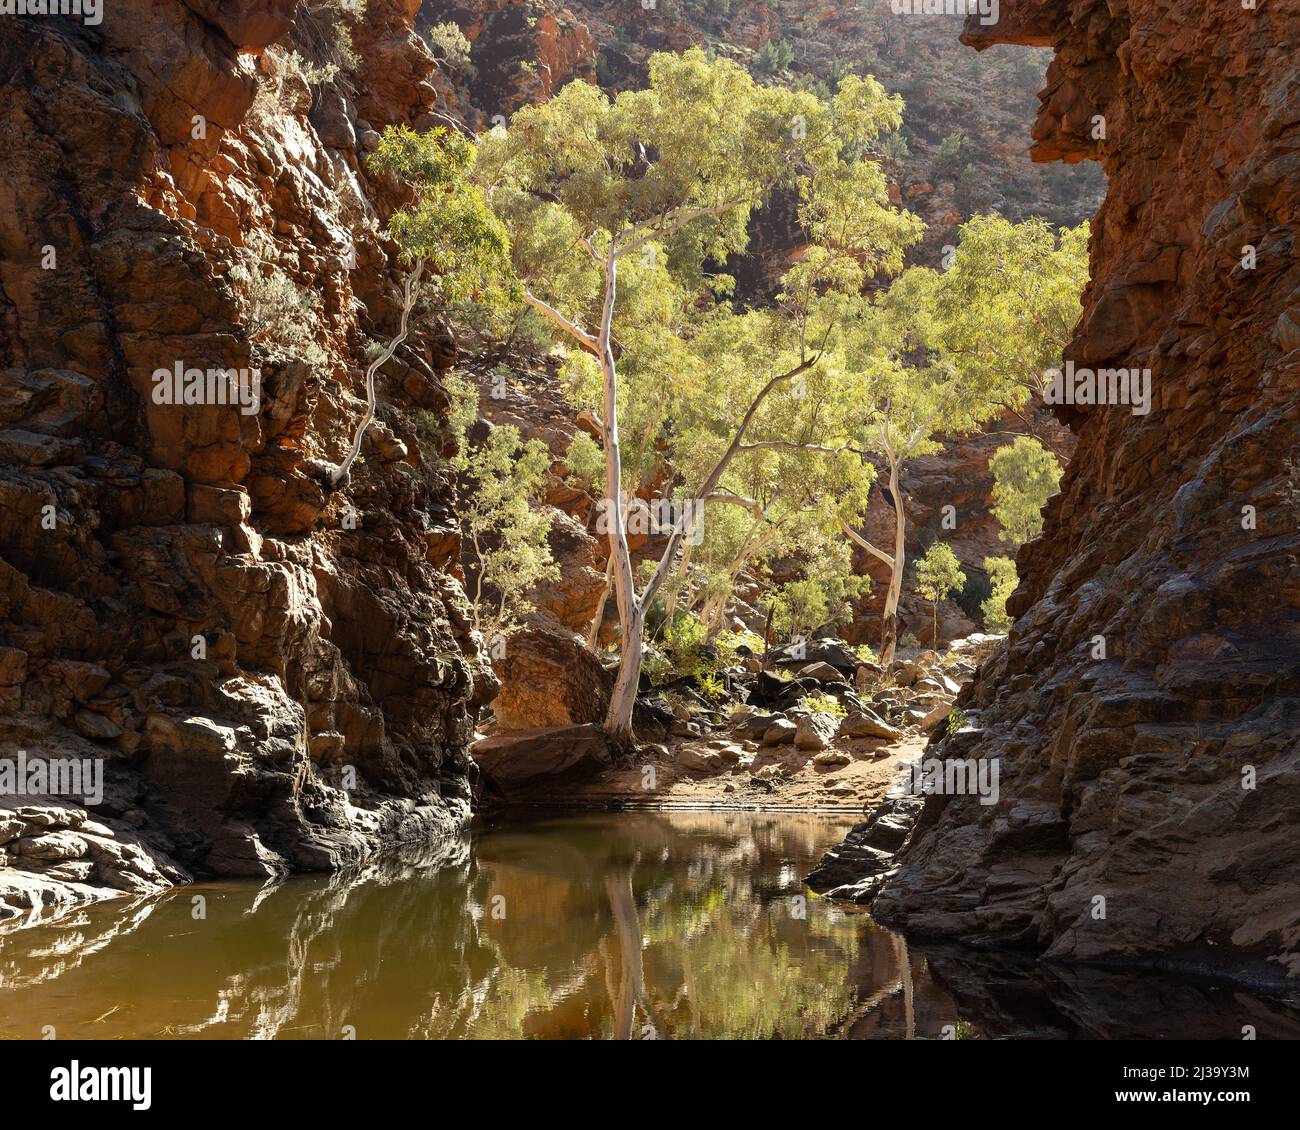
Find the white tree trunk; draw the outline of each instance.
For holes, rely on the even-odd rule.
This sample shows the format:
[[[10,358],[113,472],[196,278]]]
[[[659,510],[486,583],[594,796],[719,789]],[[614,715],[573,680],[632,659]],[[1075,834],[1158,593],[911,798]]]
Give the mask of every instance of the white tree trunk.
[[[356,428],[352,445],[342,464],[331,472],[331,482],[335,487],[344,481],[355,461],[359,457],[364,434],[375,416],[377,407],[377,396],[375,384],[376,373],[393,355],[408,335],[410,315],[419,296],[421,280],[424,268],[424,259],[418,259],[403,283],[403,304],[398,331],[385,348],[369,365],[365,377],[367,396],[367,410],[362,420]]]
[[[617,376],[612,344],[612,319],[616,289],[617,246],[612,244],[605,262],[606,285],[600,330],[597,338],[603,379],[603,422],[606,465],[605,516],[608,529],[610,559],[620,624],[620,664],[604,725],[605,732],[617,742],[633,741],[632,717],[641,667],[644,614],[636,593],[621,490],[621,455],[618,424]]]
[[[605,732],[618,742],[630,742],[634,740],[632,720],[636,701],[642,662],[642,651],[644,631],[644,617],[642,608],[638,605],[634,608],[630,623],[624,623],[620,661],[604,725]]]
[[[611,555],[607,560],[602,590],[588,635],[588,646],[594,651],[598,650],[600,631],[603,624],[604,612],[612,586],[613,559]]]
[[[880,658],[881,666],[887,669],[894,657],[897,641],[897,610],[900,600],[905,558],[905,517],[897,464],[892,448],[887,448],[886,452],[890,469],[889,485],[895,512],[895,534],[893,552],[893,564],[882,617],[882,637]]]

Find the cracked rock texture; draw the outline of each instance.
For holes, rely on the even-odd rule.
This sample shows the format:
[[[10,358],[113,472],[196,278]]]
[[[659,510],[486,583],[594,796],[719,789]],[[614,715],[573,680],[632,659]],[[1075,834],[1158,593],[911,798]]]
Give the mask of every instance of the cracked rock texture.
[[[1057,50],[1032,136],[1038,159],[1100,160],[1111,184],[1093,230],[1092,280],[1069,356],[1077,366],[1150,367],[1154,408],[1143,417],[1124,407],[1075,407],[1058,413],[1077,434],[1077,446],[1040,538],[1024,546],[1017,561],[1023,584],[1008,606],[1018,619],[1010,637],[959,700],[976,723],[928,754],[1001,759],[1000,797],[991,807],[972,797],[931,797],[874,906],[881,919],[914,931],[1037,945],[1053,958],[1154,960],[1269,978],[1300,973],[1300,396],[1300,9],[1288,4],[1204,4],[1196,0],[1080,0],[1005,3],[1000,28],[968,30],[969,42],[1051,43]],[[1093,115],[1106,118],[1106,138],[1092,141]]]
[[[0,192],[0,756],[103,758],[106,794],[93,819],[135,832],[164,866],[151,874],[263,875],[344,865],[388,844],[452,831],[469,811],[471,710],[496,689],[460,587],[452,474],[421,455],[407,415],[442,420],[449,402],[438,377],[457,356],[448,334],[429,319],[380,374],[380,411],[346,487],[328,492],[319,462],[340,460],[363,409],[366,347],[391,335],[400,309],[395,248],[381,233],[396,187],[370,179],[363,158],[386,123],[430,124],[435,60],[411,26],[417,4],[374,0],[352,34],[360,64],[347,81],[309,86],[288,53],[320,43],[321,29],[291,2],[124,1],[106,6],[100,27],[53,19],[8,20],[0,46],[0,129],[6,149]],[[155,404],[151,374],[175,366],[261,370],[258,406]]]

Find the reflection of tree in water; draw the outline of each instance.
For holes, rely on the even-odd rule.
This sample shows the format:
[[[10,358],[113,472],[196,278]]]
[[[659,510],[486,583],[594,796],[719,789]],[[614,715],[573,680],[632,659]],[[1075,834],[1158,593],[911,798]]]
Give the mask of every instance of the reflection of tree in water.
[[[1121,1032],[1137,983],[1165,1025],[1192,1006],[1207,1014],[1207,997],[1143,975],[1046,974],[1032,964],[1006,972],[985,952],[915,953],[864,915],[809,898],[806,918],[795,913],[800,877],[844,829],[816,817],[708,813],[577,815],[498,828],[469,841],[455,841],[332,878],[297,879],[277,886],[211,885],[131,905],[92,907],[65,920],[0,937],[0,1036],[38,1036],[33,1025],[56,1024],[60,1038],[138,1036],[340,1038],[351,1025],[357,1038],[660,1037],[938,1037],[944,1024],[971,1017],[987,1035]],[[1249,1015],[1264,1036],[1277,1013],[1233,993],[1232,1015]],[[200,892],[208,899],[207,920],[191,918],[191,898]]]
[[[125,915],[103,908],[76,929],[26,931],[7,940],[0,953],[10,972],[0,998],[10,1015],[58,1015],[81,1036],[141,1035],[338,1038],[352,1027],[357,1037],[477,1037],[803,1034],[818,1031],[849,1003],[844,970],[856,953],[858,928],[822,905],[803,920],[792,916],[791,896],[802,892],[797,877],[841,829],[791,819],[711,814],[626,814],[553,820],[481,836],[472,856],[465,842],[391,859],[352,873],[264,887],[222,884],[161,898]],[[207,919],[192,920],[189,901],[196,892],[208,899]],[[504,919],[493,916],[497,895],[503,897]]]
[[[810,905],[806,917],[797,916],[794,896],[805,894],[797,878],[827,840],[824,821],[805,827],[796,819],[709,814],[621,814],[604,819],[585,817],[554,841],[555,855],[530,852],[529,832],[499,834],[479,845],[479,860],[509,904],[514,888],[565,876],[566,899],[549,902],[556,909],[549,923],[530,922],[572,947],[566,959],[556,954],[555,968],[574,958],[585,966],[594,956],[606,999],[587,998],[588,1021],[598,1035],[616,1038],[675,1035],[709,1038],[761,1038],[819,1035],[853,1007],[856,990],[845,975],[864,939],[878,954],[874,964],[890,964],[893,950],[885,934],[822,903]],[[534,1033],[565,1034],[560,1015],[535,1016],[531,1029]],[[595,948],[581,929],[562,941],[570,922],[587,921],[598,927]],[[501,950],[503,963],[511,961],[511,942]]]

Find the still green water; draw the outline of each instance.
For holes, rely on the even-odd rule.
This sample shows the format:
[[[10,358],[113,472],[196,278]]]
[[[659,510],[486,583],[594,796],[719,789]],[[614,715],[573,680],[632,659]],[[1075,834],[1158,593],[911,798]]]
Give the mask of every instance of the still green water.
[[[51,923],[0,935],[0,1038],[357,1038],[927,1038],[996,1036],[1161,1035],[1160,1024],[1186,1037],[1186,1016],[1196,1016],[1197,1034],[1231,1036],[1241,1006],[1207,988],[1147,975],[1095,980],[1047,976],[1035,965],[963,951],[918,951],[858,911],[827,903],[805,891],[800,878],[850,826],[843,818],[806,814],[624,812],[559,815],[488,825],[440,848],[389,859],[350,875],[303,877],[267,887],[244,883],[204,884],[139,902],[100,904]],[[1293,1003],[1249,999],[1265,1034],[1300,1034]]]

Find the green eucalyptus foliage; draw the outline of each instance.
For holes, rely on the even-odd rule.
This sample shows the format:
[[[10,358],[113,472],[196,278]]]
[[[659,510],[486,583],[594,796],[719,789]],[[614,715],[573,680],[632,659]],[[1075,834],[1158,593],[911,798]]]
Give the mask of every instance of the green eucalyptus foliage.
[[[473,141],[440,127],[423,134],[401,125],[387,127],[368,163],[373,172],[392,175],[412,192],[412,202],[391,214],[386,230],[400,248],[400,259],[408,265],[423,263],[435,276],[443,305],[471,302],[487,310],[503,310],[519,300],[509,266],[510,244],[506,227],[488,205],[484,192],[470,181],[477,155]]]
[[[1017,547],[1042,532],[1043,521],[1042,510],[1048,499],[1058,491],[1062,469],[1055,456],[1035,438],[1020,435],[1011,444],[999,448],[990,460],[989,466],[994,476],[992,512],[1003,528],[999,535],[1000,539]]]
[[[948,269],[939,273],[916,267],[932,288],[932,315],[928,343],[976,391],[1011,408],[1021,408],[1029,394],[1042,392],[1045,371],[1060,364],[1062,353],[1082,312],[1080,296],[1088,280],[1088,224],[1057,232],[1044,220],[1033,218],[1017,225],[997,215],[980,215],[963,224]]]
[[[951,594],[961,591],[966,581],[966,576],[950,546],[942,542],[934,542],[916,566],[916,583],[918,593],[932,602],[934,634],[933,644],[938,645],[937,609],[939,602]]]
[[[1012,620],[1006,609],[1007,598],[1014,592],[1019,583],[1015,563],[1011,558],[998,556],[985,558],[983,564],[991,584],[991,594],[980,606],[986,625],[993,633],[1004,633],[1010,629]]]
[[[459,446],[450,464],[468,483],[457,510],[464,540],[474,557],[467,564],[469,594],[476,627],[487,637],[509,635],[534,608],[530,595],[542,583],[558,581],[560,574],[549,549],[551,515],[536,506],[552,461],[548,450],[540,440],[523,441],[514,425],[495,426],[482,444],[470,448],[465,442],[465,431],[477,416],[477,396],[472,386],[461,378],[448,381],[453,402],[448,426]]]

